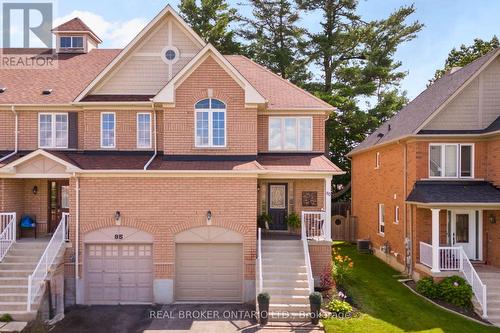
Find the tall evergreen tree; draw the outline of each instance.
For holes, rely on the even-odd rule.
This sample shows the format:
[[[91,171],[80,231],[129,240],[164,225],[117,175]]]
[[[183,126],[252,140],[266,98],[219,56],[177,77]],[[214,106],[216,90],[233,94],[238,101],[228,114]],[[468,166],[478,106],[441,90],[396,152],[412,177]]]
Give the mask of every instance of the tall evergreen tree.
[[[246,17],[241,18],[245,24],[240,34],[248,41],[247,50],[248,55],[257,62],[265,66],[282,77],[298,84],[304,83],[310,76],[307,66],[306,60],[302,53],[304,30],[298,26],[299,16],[299,10],[295,4],[288,0],[249,0],[252,10],[253,17],[250,18]]]
[[[442,77],[443,75],[454,67],[462,67],[475,60],[481,57],[491,51],[498,48],[500,44],[499,40],[495,34],[490,41],[485,41],[479,38],[474,39],[473,45],[468,45],[462,44],[458,50],[454,48],[450,51],[446,60],[444,68],[436,71],[434,77],[429,81],[429,85],[436,81],[438,79]]]
[[[230,8],[225,0],[182,0],[179,7],[181,16],[203,39],[212,44],[223,54],[235,54],[240,52],[240,45],[236,40],[235,32],[231,28],[231,24],[237,22],[236,8]]]

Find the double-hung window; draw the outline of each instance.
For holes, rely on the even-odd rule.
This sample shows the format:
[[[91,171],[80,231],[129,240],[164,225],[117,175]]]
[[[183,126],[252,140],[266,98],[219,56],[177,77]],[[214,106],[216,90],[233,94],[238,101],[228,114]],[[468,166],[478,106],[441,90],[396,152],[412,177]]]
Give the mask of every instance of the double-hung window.
[[[61,36],[60,39],[60,48],[83,48],[83,37],[81,36]]]
[[[68,148],[68,113],[39,113],[39,148],[49,148],[53,149],[58,148]]]
[[[226,105],[222,102],[216,99],[204,99],[195,104],[195,143],[196,147],[226,147]]]
[[[384,235],[385,233],[385,205],[383,204],[379,204],[378,207],[378,230],[379,234]]]
[[[429,144],[429,178],[473,178],[474,144]]]
[[[115,113],[101,113],[101,148],[116,148],[116,121],[115,117],[116,117]]]
[[[312,151],[312,117],[270,117],[269,122],[269,151]]]
[[[151,113],[137,113],[137,148],[151,148],[152,144],[151,118]]]

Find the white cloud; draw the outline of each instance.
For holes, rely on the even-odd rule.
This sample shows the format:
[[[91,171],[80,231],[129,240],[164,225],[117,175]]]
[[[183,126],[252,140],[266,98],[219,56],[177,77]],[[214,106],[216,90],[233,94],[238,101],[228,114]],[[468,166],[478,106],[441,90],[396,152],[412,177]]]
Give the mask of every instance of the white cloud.
[[[54,27],[59,25],[76,17],[78,17],[94,31],[104,42],[104,47],[119,48],[123,48],[146,26],[147,22],[145,18],[136,18],[126,21],[108,21],[101,15],[88,11],[84,11],[74,10],[70,14],[54,19]]]

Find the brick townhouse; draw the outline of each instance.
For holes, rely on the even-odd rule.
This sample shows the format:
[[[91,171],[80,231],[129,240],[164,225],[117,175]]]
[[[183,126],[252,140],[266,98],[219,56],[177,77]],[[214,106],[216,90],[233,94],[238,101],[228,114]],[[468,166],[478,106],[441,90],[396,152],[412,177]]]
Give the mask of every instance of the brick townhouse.
[[[376,255],[389,262],[395,267],[416,277],[429,276],[440,278],[450,275],[463,275],[473,287],[483,315],[498,323],[500,319],[500,304],[497,294],[496,285],[500,279],[500,103],[498,90],[500,86],[500,59],[496,50],[462,68],[454,68],[424,91],[391,119],[379,128],[349,154],[352,161],[352,196],[353,214],[359,218],[359,238],[370,240]]]
[[[18,252],[26,251],[33,257],[11,281],[2,281],[5,291],[0,288],[0,312],[35,311],[43,288],[38,285],[51,273],[35,268],[42,249],[64,249],[64,304],[103,304],[201,302],[254,302],[257,291],[276,293],[271,305],[275,311],[306,308],[308,295],[322,270],[330,266],[330,210],[332,177],[343,172],[325,157],[325,123],[334,108],[243,56],[221,54],[197,35],[168,5],[122,50],[97,48],[102,41],[78,17],[53,29],[57,42],[57,67],[47,69],[0,69],[0,214],[4,240],[12,247],[1,252],[0,272],[14,269]],[[290,236],[286,218],[292,212],[300,216],[303,225]],[[268,232],[258,232],[257,217],[265,213],[272,217]],[[28,216],[37,224],[34,230],[20,228],[19,222],[23,216]],[[27,293],[29,297],[7,302],[9,291]],[[284,241],[272,236],[282,232]],[[38,239],[30,243],[35,230]],[[49,246],[42,240],[54,240]],[[287,285],[287,280],[301,285]]]

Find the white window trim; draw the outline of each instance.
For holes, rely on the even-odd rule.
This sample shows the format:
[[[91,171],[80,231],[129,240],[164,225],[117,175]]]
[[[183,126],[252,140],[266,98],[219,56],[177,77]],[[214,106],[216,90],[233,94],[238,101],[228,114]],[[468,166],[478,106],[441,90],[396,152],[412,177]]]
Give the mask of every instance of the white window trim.
[[[84,48],[85,46],[86,41],[84,36],[70,35],[66,36],[60,36],[59,39],[59,44],[61,49],[77,49]],[[62,38],[71,38],[71,46],[69,47],[63,47],[62,44]],[[73,39],[76,38],[82,38],[82,46],[80,47],[75,47],[73,44]]]
[[[400,208],[397,204],[395,207],[395,215],[394,224],[399,224],[400,218]]]
[[[275,152],[309,152],[314,150],[314,144],[313,140],[314,136],[313,134],[314,130],[313,116],[275,116],[269,117],[268,124],[268,150]],[[291,118],[296,119],[297,125],[296,133],[297,143],[297,149],[284,149],[285,143],[285,119],[289,119]],[[310,149],[299,149],[300,135],[300,130],[298,125],[300,119],[310,119],[311,126],[311,130],[310,139],[311,145]],[[271,119],[280,119],[281,130],[280,130],[283,135],[281,137],[281,148],[275,149],[271,147],[271,129],[270,125]]]
[[[101,137],[100,139],[100,143],[101,149],[115,149],[116,147],[117,136],[116,129],[116,125],[117,121],[116,114],[115,112],[101,112],[100,119],[100,129],[101,127],[100,133]],[[104,137],[103,132],[103,116],[108,114],[112,114],[114,117],[114,122],[113,127],[114,137],[113,146],[104,146],[103,141]]]
[[[38,146],[39,148],[48,149],[67,149],[69,144],[69,117],[68,113],[50,113],[46,112],[44,113],[39,113],[38,116]],[[51,117],[51,143],[53,143],[49,146],[43,146],[41,145],[40,128],[40,124],[41,116],[44,115],[50,115]],[[66,136],[66,143],[68,143],[64,146],[57,146],[55,145],[56,137],[56,121],[55,119],[57,115],[66,115],[66,123],[67,127]]]
[[[196,102],[194,108],[195,109],[194,116],[194,142],[196,148],[226,148],[227,146],[227,104],[222,101],[216,98],[206,98]],[[213,145],[213,112],[223,112],[224,116],[224,145]],[[201,145],[197,143],[197,112],[208,112],[208,145]],[[210,100],[215,99],[223,103],[226,107],[226,108],[222,109],[212,109],[211,107],[206,109],[197,109],[196,104],[205,99],[209,99]]]
[[[136,139],[137,148],[140,149],[151,149],[152,147],[152,114],[149,112],[138,112],[136,116]],[[141,145],[139,141],[139,116],[141,115],[149,115],[149,145]],[[116,120],[115,118],[115,122],[116,124]],[[115,135],[116,137],[116,132]]]
[[[475,143],[430,143],[428,149],[428,175],[429,179],[474,179],[475,175]],[[444,175],[445,169],[445,155],[446,157],[445,148],[447,146],[457,146],[457,177],[451,177]],[[461,177],[461,146],[471,146],[471,176],[467,177]],[[441,176],[431,176],[431,171],[430,167],[431,161],[431,147],[436,146],[441,147]]]
[[[378,234],[384,236],[385,234],[385,218],[383,220],[383,217],[385,217],[385,209],[385,204],[379,203],[378,206],[378,227]],[[382,233],[381,229],[382,225],[384,227],[384,231]]]
[[[380,169],[380,152],[376,152],[376,162],[375,169]]]

